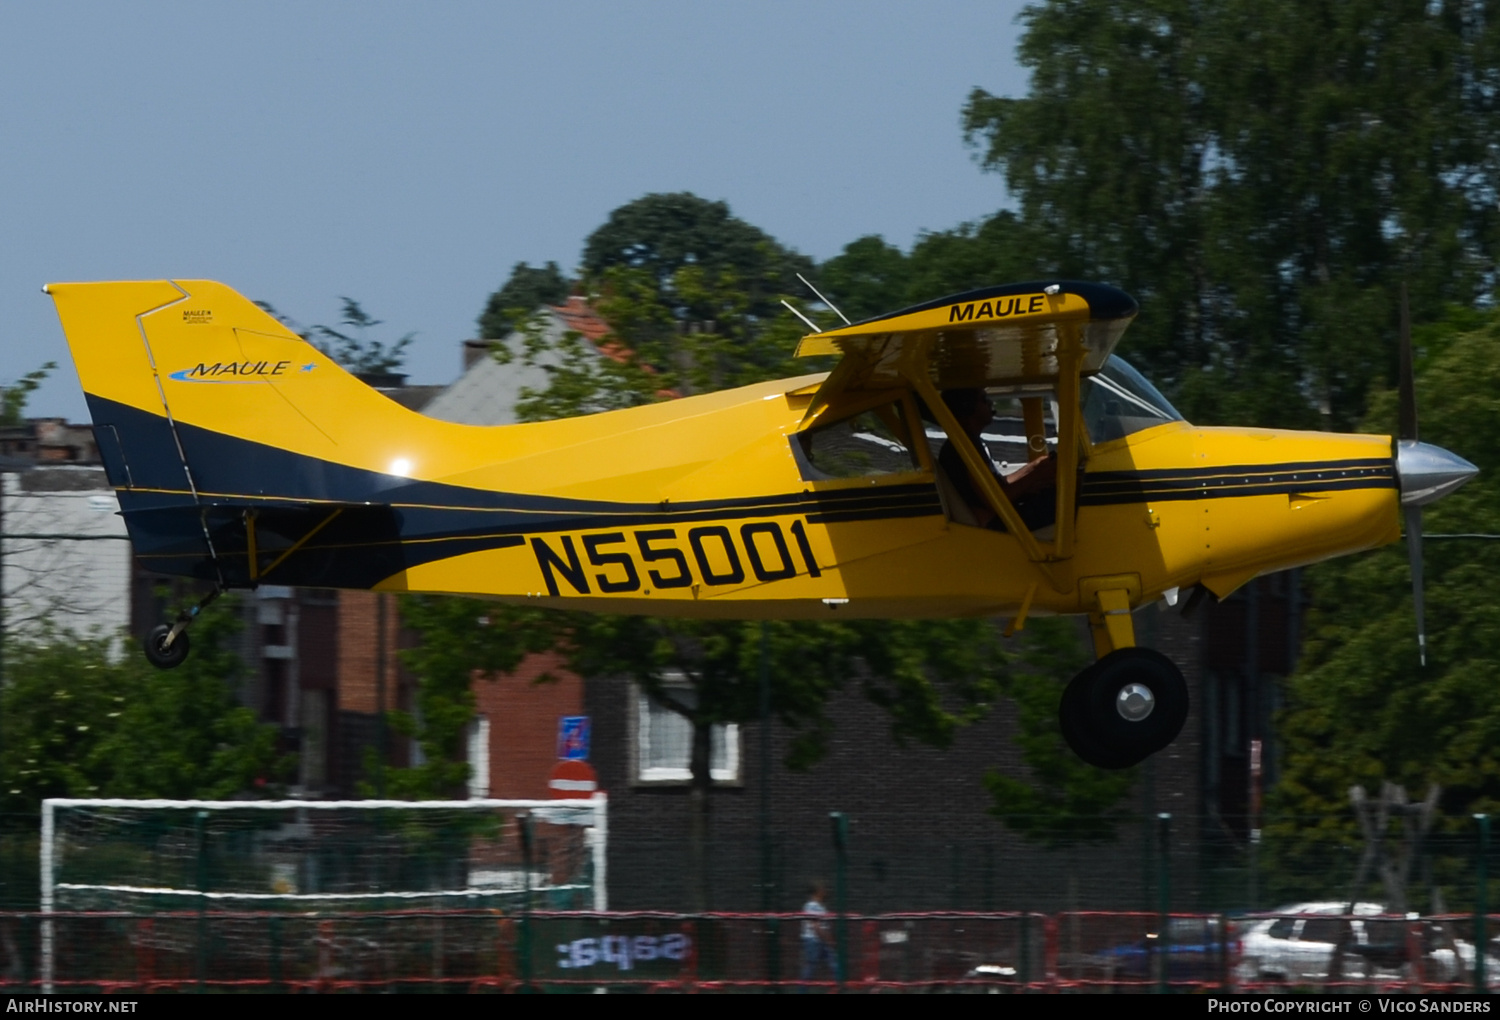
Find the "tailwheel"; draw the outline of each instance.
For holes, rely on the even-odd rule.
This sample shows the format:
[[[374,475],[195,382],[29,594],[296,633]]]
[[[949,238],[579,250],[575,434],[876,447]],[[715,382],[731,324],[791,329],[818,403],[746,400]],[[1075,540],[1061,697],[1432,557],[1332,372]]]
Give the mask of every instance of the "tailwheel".
[[[144,643],[143,651],[149,662],[158,669],[170,669],[179,666],[188,656],[190,645],[187,629],[202,611],[222,594],[224,589],[217,587],[205,596],[195,605],[179,613],[173,624],[161,624],[152,630]]]
[[[1188,688],[1180,671],[1166,656],[1146,648],[1126,648],[1113,651],[1074,677],[1064,692],[1059,713],[1060,729],[1071,748],[1086,763],[1105,769],[1122,769],[1137,763],[1169,745],[1181,731],[1189,710]]]
[[[186,629],[181,629],[173,636],[173,627],[162,623],[152,630],[144,644],[144,652],[149,662],[158,669],[169,669],[177,667],[186,659],[190,649],[190,643]]]

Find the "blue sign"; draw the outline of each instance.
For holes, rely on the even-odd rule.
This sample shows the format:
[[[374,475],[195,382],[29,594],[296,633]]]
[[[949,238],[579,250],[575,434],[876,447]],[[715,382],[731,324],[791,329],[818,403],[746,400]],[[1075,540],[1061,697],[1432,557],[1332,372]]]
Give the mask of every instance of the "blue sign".
[[[559,759],[588,761],[590,753],[590,717],[585,716],[560,717],[557,754]]]

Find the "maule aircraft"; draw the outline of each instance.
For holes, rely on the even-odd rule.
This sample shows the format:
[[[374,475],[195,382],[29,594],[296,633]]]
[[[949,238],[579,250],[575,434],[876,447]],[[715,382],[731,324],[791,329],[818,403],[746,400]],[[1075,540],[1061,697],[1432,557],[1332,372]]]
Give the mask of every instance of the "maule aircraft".
[[[166,281],[50,285],[91,410],[101,456],[141,563],[155,571],[201,579],[218,591],[266,584],[456,594],[599,612],[723,618],[930,617],[1003,614],[1017,630],[1034,614],[1087,614],[1099,659],[1070,682],[1061,703],[1061,727],[1078,755],[1101,768],[1127,767],[1171,743],[1189,711],[1184,677],[1163,655],[1135,646],[1131,610],[1154,601],[1227,595],[1252,577],[1397,541],[1403,505],[1414,534],[1422,505],[1457,487],[1476,471],[1467,461],[1417,440],[1408,366],[1403,378],[1403,438],[1193,426],[1113,350],[1138,310],[1133,298],[1105,285],[1058,281],[1000,286],[957,295],[803,338],[798,355],[839,355],[833,371],[577,418],[488,428],[441,422],[404,408],[358,380],[239,294],[216,282]],[[160,667],[182,661],[195,608],[155,630],[146,653]]]

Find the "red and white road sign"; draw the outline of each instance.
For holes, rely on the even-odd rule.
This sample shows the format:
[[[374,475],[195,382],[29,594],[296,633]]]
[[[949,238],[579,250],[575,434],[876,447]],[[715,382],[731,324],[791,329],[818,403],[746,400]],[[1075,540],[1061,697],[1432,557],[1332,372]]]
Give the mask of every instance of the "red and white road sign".
[[[592,767],[587,761],[577,760],[559,760],[549,776],[548,786],[551,796],[555,799],[574,799],[591,797],[598,789],[597,775]]]

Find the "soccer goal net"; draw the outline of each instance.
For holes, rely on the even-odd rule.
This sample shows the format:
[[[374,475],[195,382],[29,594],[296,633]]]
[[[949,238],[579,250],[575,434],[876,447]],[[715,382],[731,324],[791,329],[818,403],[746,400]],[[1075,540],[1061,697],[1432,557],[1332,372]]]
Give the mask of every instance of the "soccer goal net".
[[[587,800],[349,801],[192,801],[101,799],[48,799],[43,804],[41,842],[41,904],[43,912],[95,912],[156,913],[188,910],[322,912],[470,909],[607,909],[606,869],[607,799],[601,794]]]

